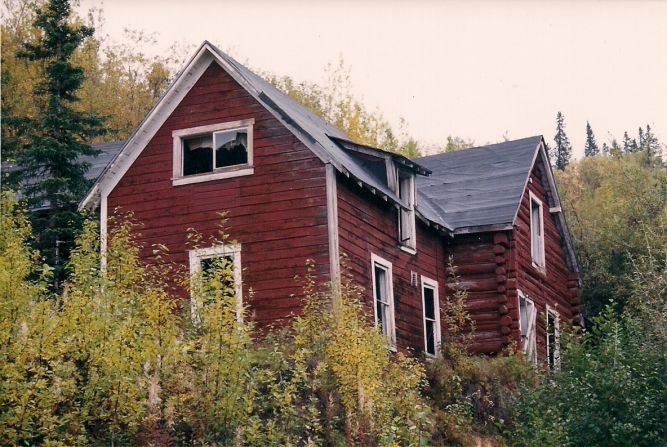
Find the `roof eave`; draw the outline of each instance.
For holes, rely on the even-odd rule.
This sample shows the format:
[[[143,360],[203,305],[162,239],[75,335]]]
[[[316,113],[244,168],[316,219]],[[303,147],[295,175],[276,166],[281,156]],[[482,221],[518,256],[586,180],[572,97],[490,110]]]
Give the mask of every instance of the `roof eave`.
[[[579,265],[577,260],[573,242],[562,208],[552,168],[546,151],[543,136],[536,148],[531,165],[526,177],[519,201],[512,224],[513,226],[518,218],[518,214],[521,204],[521,200],[526,190],[529,180],[538,158],[541,157],[545,166],[545,171],[547,179],[552,196],[554,212],[556,218],[558,222],[565,247],[566,255],[569,261],[571,272],[580,273]],[[581,278],[579,278],[579,286],[582,286]]]
[[[427,176],[433,173],[432,171],[402,155],[367,145],[358,143],[348,139],[327,135],[332,140],[338,144],[343,144],[347,143],[365,149],[372,154],[381,157],[391,157],[394,161],[403,165],[421,175]],[[356,150],[353,148],[347,148],[351,150]]]

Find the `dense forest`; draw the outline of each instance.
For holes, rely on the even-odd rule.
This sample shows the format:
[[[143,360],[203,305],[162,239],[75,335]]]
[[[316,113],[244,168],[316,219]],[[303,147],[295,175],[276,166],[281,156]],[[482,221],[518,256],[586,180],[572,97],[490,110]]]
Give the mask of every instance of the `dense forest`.
[[[222,261],[203,277],[196,292],[207,305],[195,316],[180,308],[163,278],[176,276],[188,288],[189,278],[165,260],[149,267],[139,263],[132,216],[121,216],[110,239],[105,268],[101,266],[98,231],[94,220],[77,213],[74,198],[87,188],[79,155],[94,153],[91,143],[125,139],[166,89],[187,56],[189,47],[175,44],[169,56],[147,56],[155,38],[140,31],[128,31],[128,43],[116,42],[94,30],[104,21],[102,9],[80,18],[71,12],[68,0],[4,1],[2,29],[2,162],[15,168],[3,173],[2,210],[0,214],[0,443],[4,445],[320,445],[401,446],[405,445],[488,446],[667,446],[667,168],[662,157],[666,149],[646,123],[629,123],[622,140],[597,141],[591,123],[578,130],[586,135],[583,159],[574,159],[563,113],[555,113],[554,137],[545,136],[582,272],[585,331],[564,330],[561,369],[551,371],[532,364],[512,348],[493,359],[467,354],[465,288],[445,300],[441,319],[447,326],[441,357],[429,363],[402,354],[392,355],[362,310],[358,285],[346,283],[330,307],[332,290],[316,281],[304,260],[305,311],[291,325],[258,340],[251,322],[237,320],[234,293],[228,285],[231,268]],[[361,143],[416,157],[427,151],[451,151],[473,146],[473,142],[452,136],[439,145],[426,146],[408,132],[405,121],[396,127],[351,94],[349,71],[341,60],[325,68],[329,80],[321,85],[263,72],[278,87]],[[45,171],[44,160],[57,181],[26,185],[22,177]],[[58,212],[48,217],[34,211],[36,203],[50,202]],[[191,234],[193,247],[203,242],[200,235]],[[219,239],[226,239],[222,217]],[[456,282],[456,267],[451,265],[452,282]],[[20,193],[19,202],[8,186]]]

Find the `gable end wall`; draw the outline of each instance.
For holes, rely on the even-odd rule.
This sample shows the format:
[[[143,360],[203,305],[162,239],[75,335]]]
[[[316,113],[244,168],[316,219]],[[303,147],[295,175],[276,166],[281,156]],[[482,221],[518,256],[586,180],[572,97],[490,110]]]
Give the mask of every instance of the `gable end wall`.
[[[329,272],[325,165],[270,113],[221,68],[213,62],[167,119],[107,198],[107,208],[110,216],[118,207],[122,212],[133,211],[135,219],[143,225],[138,232],[138,240],[144,247],[140,255],[145,262],[152,262],[152,245],[164,243],[170,250],[169,261],[187,267],[189,246],[186,237],[188,228],[194,228],[207,238],[216,234],[220,220],[217,213],[224,211],[228,212],[226,228],[231,238],[242,244],[244,302],[250,304],[252,318],[261,324],[273,322],[299,310],[302,287],[293,277],[305,275],[307,258],[315,260],[315,273],[324,281],[329,280]],[[192,127],[254,118],[254,175],[172,187],[172,131]]]
[[[557,227],[555,215],[550,212],[546,192],[543,186],[546,182],[540,169],[535,167],[531,173],[529,182],[522,198],[510,244],[517,276],[516,287],[535,302],[538,311],[537,324],[537,351],[539,360],[544,360],[546,355],[546,341],[545,320],[546,306],[548,305],[559,313],[562,323],[572,323],[578,321],[579,311],[579,297],[578,274],[568,269],[563,239]],[[530,191],[543,203],[544,232],[545,242],[545,268],[543,272],[532,266],[530,238]],[[518,344],[520,340],[518,306],[518,300],[514,292],[507,303],[512,317],[512,337]]]

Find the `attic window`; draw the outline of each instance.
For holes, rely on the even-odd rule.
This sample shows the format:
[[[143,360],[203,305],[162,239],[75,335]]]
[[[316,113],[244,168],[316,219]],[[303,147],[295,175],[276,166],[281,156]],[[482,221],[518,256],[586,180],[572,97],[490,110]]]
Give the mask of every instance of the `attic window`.
[[[545,266],[544,241],[544,228],[542,202],[530,191],[530,224],[531,246],[531,254],[533,266],[543,270]]]
[[[172,133],[174,144],[173,154],[174,160],[174,169],[173,184],[178,185],[238,176],[252,174],[253,170],[252,158],[253,150],[253,128],[254,120],[244,120],[232,122],[179,130]]]
[[[399,170],[397,174],[398,192],[398,196],[402,203],[399,210],[399,242],[401,246],[413,251],[416,247],[415,198],[414,175],[406,172],[402,172]]]

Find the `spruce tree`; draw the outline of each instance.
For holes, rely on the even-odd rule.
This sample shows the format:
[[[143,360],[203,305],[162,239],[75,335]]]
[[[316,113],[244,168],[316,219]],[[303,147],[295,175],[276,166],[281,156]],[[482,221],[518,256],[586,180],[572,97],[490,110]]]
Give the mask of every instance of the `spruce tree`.
[[[602,154],[606,156],[610,155],[611,150],[609,146],[605,141],[602,146]]]
[[[76,94],[84,80],[83,68],[72,65],[72,58],[79,45],[87,38],[93,35],[94,29],[86,26],[76,26],[71,23],[71,6],[68,0],[51,0],[36,12],[34,27],[39,31],[36,41],[24,43],[16,57],[29,61],[35,62],[44,67],[43,78],[33,92],[38,111],[35,117],[21,117],[14,120],[22,139],[17,160],[19,168],[21,189],[32,211],[31,216],[37,246],[45,257],[47,262],[56,268],[56,283],[62,274],[62,264],[67,255],[74,236],[81,224],[81,218],[77,211],[77,203],[91,185],[84,175],[89,167],[80,159],[86,155],[96,155],[96,151],[87,143],[90,139],[105,132],[102,117],[93,114],[80,112],[73,107],[79,99]]]
[[[612,139],[611,146],[609,150],[610,155],[615,156],[620,156],[622,153],[622,148],[616,139]]]
[[[570,161],[572,150],[571,145],[565,131],[564,115],[559,111],[557,114],[557,125],[556,134],[554,138],[555,144],[555,153],[554,155],[556,168],[563,171]]]
[[[630,138],[627,131],[624,132],[623,143],[623,151],[626,153],[632,153],[637,152],[638,148],[637,142],[634,138]]]
[[[595,137],[589,122],[587,120],[586,129],[586,139],[585,144],[584,153],[586,157],[598,155],[599,153],[599,149],[595,139]]]
[[[641,145],[641,149],[647,151],[650,157],[661,157],[661,146],[659,141],[648,124],[646,126],[646,130],[643,134],[643,141]]]

